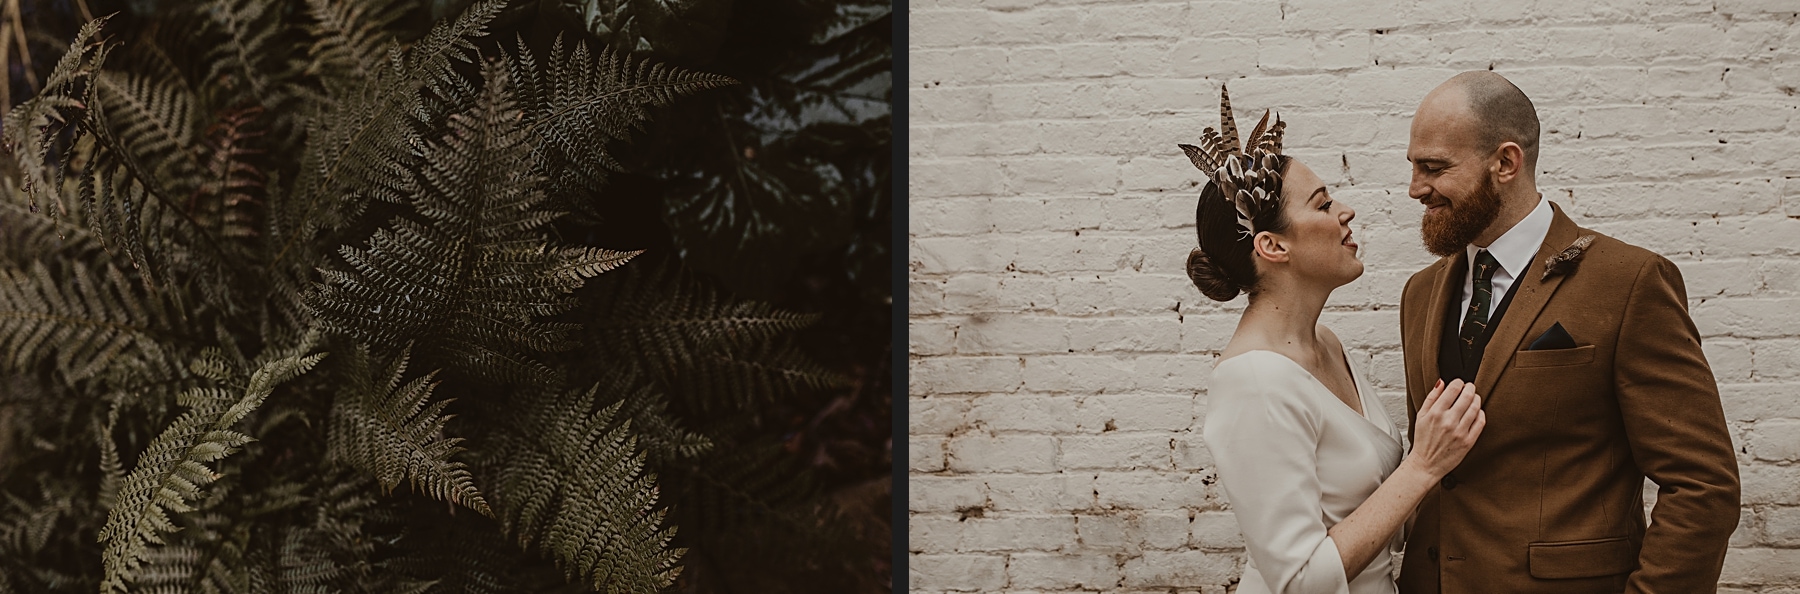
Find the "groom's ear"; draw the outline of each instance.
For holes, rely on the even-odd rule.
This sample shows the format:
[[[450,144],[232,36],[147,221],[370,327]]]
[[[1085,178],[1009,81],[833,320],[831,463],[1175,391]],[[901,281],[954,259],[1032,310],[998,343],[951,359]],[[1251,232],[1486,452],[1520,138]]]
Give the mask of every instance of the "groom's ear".
[[[1496,182],[1506,184],[1516,179],[1524,172],[1524,156],[1522,148],[1517,143],[1509,141],[1500,144],[1496,153],[1497,158],[1493,166],[1493,173]]]
[[[1284,263],[1290,261],[1290,254],[1285,243],[1285,239],[1271,232],[1263,231],[1256,234],[1253,238],[1253,256],[1272,263]]]

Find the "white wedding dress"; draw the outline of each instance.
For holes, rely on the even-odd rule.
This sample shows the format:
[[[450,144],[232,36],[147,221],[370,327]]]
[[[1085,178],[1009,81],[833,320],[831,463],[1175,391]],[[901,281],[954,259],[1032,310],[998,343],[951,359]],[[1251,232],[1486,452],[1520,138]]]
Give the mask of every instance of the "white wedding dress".
[[[1392,575],[1393,553],[1399,550],[1399,535],[1352,581],[1347,581],[1338,550],[1326,530],[1352,513],[1398,466],[1402,457],[1402,437],[1356,365],[1349,365],[1364,415],[1356,413],[1299,364],[1274,351],[1254,350],[1220,361],[1213,372],[1203,436],[1215,460],[1219,478],[1244,537],[1249,558],[1237,594],[1387,594],[1397,592]]]

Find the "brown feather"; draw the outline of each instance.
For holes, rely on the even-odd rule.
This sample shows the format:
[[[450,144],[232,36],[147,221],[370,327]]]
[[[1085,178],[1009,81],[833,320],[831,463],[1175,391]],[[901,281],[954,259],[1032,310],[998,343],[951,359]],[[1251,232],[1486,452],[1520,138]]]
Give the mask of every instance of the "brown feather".
[[[1237,127],[1232,112],[1227,88],[1222,85],[1221,90],[1221,128],[1219,133],[1223,138],[1225,152],[1233,154],[1242,154],[1242,146],[1239,139]]]
[[[1568,247],[1545,261],[1545,269],[1541,280],[1557,274],[1566,274],[1573,271],[1585,255],[1585,251],[1592,243],[1597,236],[1590,234],[1579,237]]]
[[[1247,138],[1248,150],[1253,151],[1262,145],[1263,135],[1268,125],[1271,111],[1266,109],[1264,114]]]
[[[1210,160],[1204,151],[1197,146],[1186,144],[1177,144],[1187,155],[1196,167],[1210,176],[1217,167],[1210,164]]]

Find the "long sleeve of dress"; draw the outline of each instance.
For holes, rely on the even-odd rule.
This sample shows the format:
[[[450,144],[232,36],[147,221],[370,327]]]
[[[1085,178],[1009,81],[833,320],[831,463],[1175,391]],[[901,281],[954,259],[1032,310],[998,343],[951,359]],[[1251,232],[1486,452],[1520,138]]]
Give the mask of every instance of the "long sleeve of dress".
[[[1349,586],[1337,547],[1326,531],[1316,456],[1323,426],[1320,409],[1307,398],[1302,383],[1312,379],[1289,370],[1277,372],[1263,367],[1264,360],[1232,361],[1215,371],[1202,435],[1215,459],[1222,486],[1240,524],[1251,561],[1272,592],[1279,594],[1349,594]],[[1238,356],[1279,356],[1253,352]]]

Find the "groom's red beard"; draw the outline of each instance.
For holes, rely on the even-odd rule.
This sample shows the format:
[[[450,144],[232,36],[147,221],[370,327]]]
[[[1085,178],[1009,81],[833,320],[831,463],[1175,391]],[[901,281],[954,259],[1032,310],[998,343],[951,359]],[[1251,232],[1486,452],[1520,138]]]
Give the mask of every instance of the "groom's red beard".
[[[1461,251],[1492,223],[1502,204],[1497,185],[1490,172],[1479,188],[1469,196],[1434,214],[1429,211],[1422,217],[1421,229],[1422,239],[1428,251],[1439,256],[1449,256]]]

